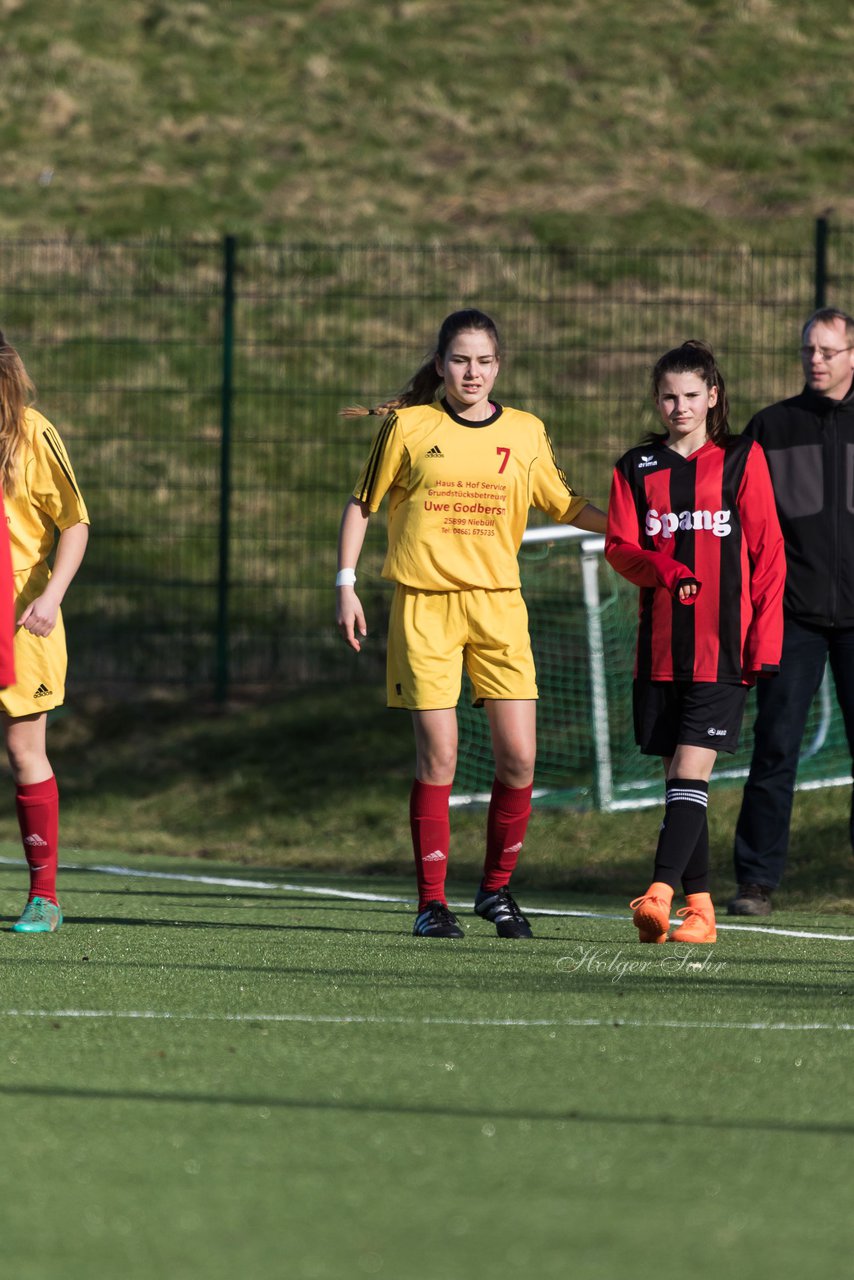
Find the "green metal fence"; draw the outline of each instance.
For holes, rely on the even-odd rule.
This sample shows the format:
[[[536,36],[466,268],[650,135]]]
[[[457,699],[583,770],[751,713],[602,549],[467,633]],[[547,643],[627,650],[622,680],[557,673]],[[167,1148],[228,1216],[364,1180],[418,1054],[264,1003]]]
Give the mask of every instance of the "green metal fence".
[[[613,461],[649,423],[647,372],[660,351],[690,335],[712,341],[728,378],[736,426],[760,406],[799,387],[798,326],[818,300],[852,306],[854,233],[821,220],[799,252],[671,252],[291,245],[153,241],[136,243],[0,242],[0,324],[22,353],[39,390],[39,406],[65,436],[93,516],[93,536],[85,566],[66,603],[76,682],[185,683],[224,696],[232,686],[278,686],[350,675],[375,677],[382,653],[387,591],[379,576],[384,531],[372,529],[359,578],[374,638],[358,664],[342,647],[332,624],[335,541],[339,514],[369,444],[373,419],[342,420],[341,405],[385,397],[398,388],[429,348],[441,318],[459,305],[478,305],[494,315],[504,335],[501,398],[542,415],[574,486],[604,504]]]

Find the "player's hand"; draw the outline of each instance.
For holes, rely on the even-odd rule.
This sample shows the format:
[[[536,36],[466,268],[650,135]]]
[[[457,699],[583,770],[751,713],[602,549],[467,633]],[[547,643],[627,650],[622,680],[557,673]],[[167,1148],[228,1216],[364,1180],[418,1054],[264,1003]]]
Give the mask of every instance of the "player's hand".
[[[337,592],[337,602],[336,621],[343,640],[358,653],[361,649],[360,637],[364,638],[367,634],[367,629],[363,609],[353,587],[338,587]]]
[[[25,609],[18,620],[17,626],[22,627],[33,635],[44,638],[52,632],[56,624],[59,607],[46,593],[32,601]]]
[[[677,597],[681,603],[693,604],[698,592],[699,586],[696,581],[685,581],[679,587]]]

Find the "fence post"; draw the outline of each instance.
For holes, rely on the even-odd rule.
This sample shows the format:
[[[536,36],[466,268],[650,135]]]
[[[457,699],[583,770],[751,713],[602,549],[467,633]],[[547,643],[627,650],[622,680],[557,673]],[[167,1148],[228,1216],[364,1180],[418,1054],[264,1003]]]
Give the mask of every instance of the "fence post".
[[[235,284],[237,245],[236,236],[226,235],[223,241],[222,346],[220,413],[221,430],[220,453],[220,499],[215,674],[215,697],[218,702],[225,702],[229,686],[229,579],[231,480],[231,430]]]
[[[814,309],[817,310],[827,305],[827,290],[828,274],[827,251],[829,226],[827,218],[823,216],[816,219],[815,230],[815,288]]]

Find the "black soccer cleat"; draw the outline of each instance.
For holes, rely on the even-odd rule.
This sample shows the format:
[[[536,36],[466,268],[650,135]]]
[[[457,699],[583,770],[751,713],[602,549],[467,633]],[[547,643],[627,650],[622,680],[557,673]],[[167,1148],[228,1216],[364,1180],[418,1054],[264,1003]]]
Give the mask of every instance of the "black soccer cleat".
[[[457,939],[465,937],[463,931],[459,926],[456,918],[444,903],[437,900],[430,902],[416,917],[413,928],[413,935],[429,938],[444,938]]]
[[[515,939],[531,939],[533,935],[527,920],[511,895],[507,886],[495,891],[484,890],[481,886],[475,898],[474,909],[477,915],[494,923],[499,937]]]
[[[727,915],[762,916],[769,916],[772,912],[771,889],[767,886],[755,883],[739,884],[737,893],[727,904]]]

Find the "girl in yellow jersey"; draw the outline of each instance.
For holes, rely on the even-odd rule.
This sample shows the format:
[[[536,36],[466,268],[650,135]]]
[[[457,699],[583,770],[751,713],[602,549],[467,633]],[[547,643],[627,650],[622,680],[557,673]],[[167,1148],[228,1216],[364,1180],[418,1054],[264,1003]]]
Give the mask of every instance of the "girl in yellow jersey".
[[[531,929],[509,892],[509,882],[521,850],[530,815],[536,746],[536,682],[517,559],[529,508],[534,505],[556,521],[604,534],[606,514],[575,494],[557,464],[543,423],[533,415],[505,407],[491,397],[500,364],[499,338],[493,321],[481,311],[464,309],[445,318],[434,351],[397,399],[374,412],[388,411],[340,523],[337,622],[343,638],[357,652],[367,629],[354,584],[369,517],[388,493],[388,550],[382,575],[397,583],[391,611],[388,648],[388,705],[411,710],[416,744],[416,772],[409,803],[419,900],[413,934],[430,938],[464,936],[445,899],[445,880],[450,840],[449,800],[457,762],[457,706],[463,662],[489,720],[495,764],[483,878],[474,902],[475,913],[493,922],[500,937],[531,938]]]
[[[16,808],[30,874],[30,892],[24,911],[12,928],[17,933],[54,932],[63,920],[56,893],[58,845],[58,791],[46,750],[46,712],[64,702],[66,647],[60,604],[81,562],[88,542],[88,514],[58,431],[30,405],[35,390],[19,356],[0,333],[0,468],[12,556],[17,627],[14,648],[16,684],[0,692],[0,707],[6,749],[16,788]],[[58,530],[59,536],[52,572],[47,563]]]

